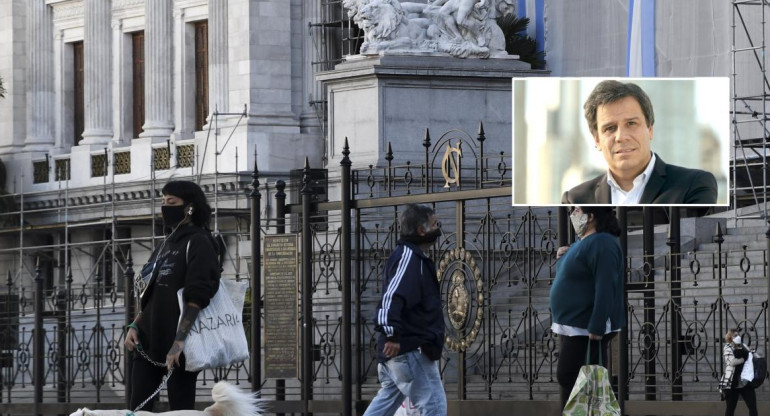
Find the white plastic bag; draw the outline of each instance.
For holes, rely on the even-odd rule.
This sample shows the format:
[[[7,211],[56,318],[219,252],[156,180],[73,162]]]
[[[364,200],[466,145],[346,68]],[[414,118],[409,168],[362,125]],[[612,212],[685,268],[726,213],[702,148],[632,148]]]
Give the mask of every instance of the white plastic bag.
[[[213,368],[225,366],[246,360],[249,356],[249,351],[245,333],[242,322],[242,314],[247,284],[246,280],[238,282],[221,278],[219,288],[207,307],[201,310],[185,342],[184,353],[186,362],[185,371],[196,371],[207,368]],[[183,309],[182,288],[177,293],[181,312]]]
[[[420,412],[407,396],[403,402],[394,415],[395,416],[420,416]]]
[[[746,357],[742,371],[740,375],[740,381],[739,386],[745,386],[753,380],[754,376],[753,358],[754,354],[750,351],[747,359]]]

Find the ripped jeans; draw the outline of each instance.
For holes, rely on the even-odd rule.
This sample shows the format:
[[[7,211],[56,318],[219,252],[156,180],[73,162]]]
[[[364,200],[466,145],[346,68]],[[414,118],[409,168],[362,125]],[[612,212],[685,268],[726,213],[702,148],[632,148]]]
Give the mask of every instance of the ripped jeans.
[[[417,350],[392,358],[386,362],[378,364],[378,376],[381,384],[381,388],[365,412],[363,416],[393,415],[407,396],[413,405],[417,407],[422,416],[446,416],[447,412],[446,396],[440,375],[438,361],[431,360]]]

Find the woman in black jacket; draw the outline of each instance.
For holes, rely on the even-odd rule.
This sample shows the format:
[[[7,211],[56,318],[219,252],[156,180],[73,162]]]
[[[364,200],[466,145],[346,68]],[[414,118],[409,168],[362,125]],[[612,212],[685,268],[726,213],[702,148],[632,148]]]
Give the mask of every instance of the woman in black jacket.
[[[125,344],[130,351],[138,350],[140,354],[134,354],[131,381],[131,409],[135,408],[153,394],[168,371],[174,370],[167,383],[170,410],[194,409],[197,372],[184,371],[185,359],[183,353],[186,338],[200,310],[208,305],[219,287],[220,271],[216,247],[208,229],[211,211],[203,192],[197,184],[187,181],[170,181],[162,188],[163,200],[161,210],[167,236],[153,253],[142,274],[146,284],[141,292],[140,311],[133,322],[128,325]],[[184,307],[180,310],[176,293],[182,289]],[[139,409],[151,411],[157,396]]]
[[[733,416],[736,408],[739,397],[743,398],[749,410],[749,416],[758,416],[755,388],[750,385],[743,385],[740,378],[745,362],[749,356],[749,351],[742,343],[740,335],[735,330],[729,330],[725,336],[726,342],[723,348],[723,355],[726,368],[720,383],[720,389],[726,401],[725,416]]]

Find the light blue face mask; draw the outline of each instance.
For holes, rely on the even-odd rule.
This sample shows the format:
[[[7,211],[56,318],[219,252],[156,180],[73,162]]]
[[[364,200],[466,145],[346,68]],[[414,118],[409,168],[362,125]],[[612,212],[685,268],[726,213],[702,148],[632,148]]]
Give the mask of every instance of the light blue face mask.
[[[733,343],[736,345],[741,345],[742,343],[742,339],[740,335],[737,335],[733,337]]]
[[[588,214],[583,213],[579,216],[575,216],[574,214],[570,215],[570,219],[574,230],[577,236],[581,237],[585,234],[587,226],[588,218]]]

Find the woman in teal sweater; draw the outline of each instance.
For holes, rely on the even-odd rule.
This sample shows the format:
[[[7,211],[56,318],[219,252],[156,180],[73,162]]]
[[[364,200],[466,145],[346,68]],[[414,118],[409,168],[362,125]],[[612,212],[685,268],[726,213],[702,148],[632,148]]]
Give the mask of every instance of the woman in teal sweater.
[[[550,291],[550,307],[552,315],[552,331],[559,335],[561,345],[557,370],[557,379],[561,388],[562,408],[566,402],[577,378],[580,368],[585,362],[586,351],[589,341],[596,342],[591,351],[591,363],[605,365],[608,361],[607,346],[612,338],[625,324],[623,255],[618,239],[620,228],[611,207],[586,206],[573,208],[570,218],[578,240],[569,247],[560,247],[557,252],[556,275]],[[602,351],[602,363],[599,362],[599,344]]]

